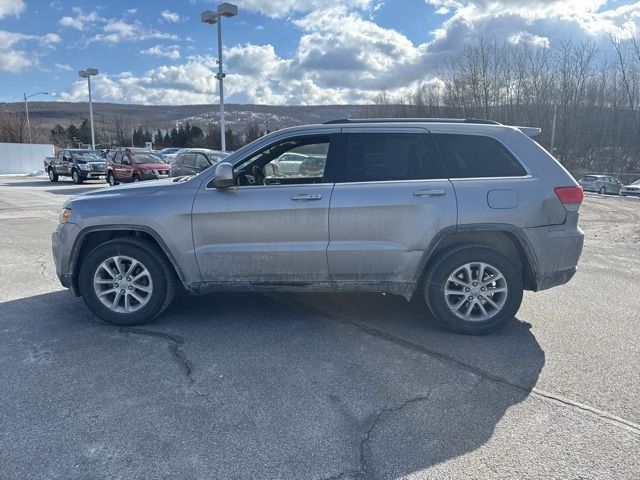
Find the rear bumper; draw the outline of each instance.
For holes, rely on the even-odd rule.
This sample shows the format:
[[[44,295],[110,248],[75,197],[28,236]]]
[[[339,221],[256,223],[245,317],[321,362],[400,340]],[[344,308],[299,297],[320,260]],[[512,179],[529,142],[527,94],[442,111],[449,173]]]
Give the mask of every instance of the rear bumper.
[[[576,273],[576,268],[567,270],[554,272],[550,274],[544,275],[538,275],[536,279],[536,291],[540,291],[545,290],[568,283]]]
[[[544,290],[567,283],[574,275],[583,249],[584,241],[584,233],[578,226],[559,225],[524,229],[527,236],[535,253],[537,264],[534,273],[534,291]]]

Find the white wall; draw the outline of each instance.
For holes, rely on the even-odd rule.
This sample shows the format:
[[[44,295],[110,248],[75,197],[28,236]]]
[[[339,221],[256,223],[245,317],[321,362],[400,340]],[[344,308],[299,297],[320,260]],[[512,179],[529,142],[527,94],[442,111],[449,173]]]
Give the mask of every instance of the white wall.
[[[53,145],[48,144],[27,144],[5,143],[0,143],[0,174],[20,174],[29,173],[36,170],[43,170],[43,159],[48,156],[53,156],[54,150]]]

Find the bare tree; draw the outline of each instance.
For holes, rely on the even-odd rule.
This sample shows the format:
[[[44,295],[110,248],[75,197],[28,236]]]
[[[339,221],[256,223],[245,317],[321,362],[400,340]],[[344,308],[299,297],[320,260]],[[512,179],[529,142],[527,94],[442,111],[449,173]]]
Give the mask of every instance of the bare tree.
[[[27,141],[26,134],[27,136],[26,127],[26,116],[21,112],[0,112],[0,141],[10,143],[24,143]]]

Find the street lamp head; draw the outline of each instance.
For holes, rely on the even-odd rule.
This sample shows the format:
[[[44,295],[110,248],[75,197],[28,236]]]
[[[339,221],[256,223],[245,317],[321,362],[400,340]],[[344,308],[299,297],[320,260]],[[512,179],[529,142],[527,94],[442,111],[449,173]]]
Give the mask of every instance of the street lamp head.
[[[88,68],[85,70],[80,70],[78,73],[80,77],[85,78],[89,78],[87,77],[98,75],[99,73],[98,69],[92,68]]]
[[[236,5],[228,3],[223,3],[218,6],[217,13],[219,16],[232,17],[237,15],[238,13],[238,8]]]
[[[218,14],[212,11],[208,10],[201,13],[201,21],[205,23],[212,24],[216,24],[218,21]]]

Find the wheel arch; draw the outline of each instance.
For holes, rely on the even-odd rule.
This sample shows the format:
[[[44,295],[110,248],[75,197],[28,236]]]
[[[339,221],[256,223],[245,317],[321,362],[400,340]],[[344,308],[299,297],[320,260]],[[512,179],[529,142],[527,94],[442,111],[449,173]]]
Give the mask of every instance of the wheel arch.
[[[72,277],[72,287],[76,295],[79,291],[78,284],[78,279],[82,258],[88,253],[98,246],[110,240],[118,238],[128,238],[133,237],[147,240],[155,245],[171,266],[178,279],[184,284],[185,282],[185,277],[177,261],[166,244],[158,234],[150,227],[139,225],[103,225],[95,227],[88,227],[80,232],[72,248],[70,263],[70,269]]]
[[[515,226],[507,224],[468,224],[445,229],[438,234],[422,257],[416,276],[416,288],[413,293],[418,290],[426,273],[442,253],[448,250],[468,244],[481,244],[498,249],[520,260],[523,273],[523,282],[526,290],[537,290],[536,276],[538,269],[537,259],[529,240],[521,229]]]

